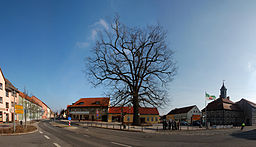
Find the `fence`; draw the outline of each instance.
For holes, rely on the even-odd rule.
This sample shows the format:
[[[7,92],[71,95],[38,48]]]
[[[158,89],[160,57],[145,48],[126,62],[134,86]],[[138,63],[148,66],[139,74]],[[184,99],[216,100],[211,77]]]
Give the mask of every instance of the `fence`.
[[[166,128],[168,129],[164,130],[163,129],[163,125],[159,123],[160,124],[146,125],[138,126],[134,126],[127,124],[122,124],[117,122],[109,123],[111,122],[106,122],[88,121],[72,121],[72,125],[78,125],[84,127],[95,127],[111,129],[126,130],[132,131],[145,132],[150,132],[154,133],[155,132],[170,131],[174,131],[174,130]],[[198,126],[180,126],[178,130],[195,130],[204,129],[206,128],[201,128]]]

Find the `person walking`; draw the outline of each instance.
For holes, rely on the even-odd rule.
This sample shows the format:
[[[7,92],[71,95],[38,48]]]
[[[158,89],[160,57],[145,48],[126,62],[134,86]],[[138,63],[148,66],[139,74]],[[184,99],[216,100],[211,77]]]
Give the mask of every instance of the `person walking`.
[[[245,123],[243,121],[241,128],[242,131],[245,126]]]
[[[167,120],[163,119],[163,130],[167,129],[166,128],[166,121]]]
[[[168,129],[171,130],[172,123],[172,119],[169,119],[168,124]]]

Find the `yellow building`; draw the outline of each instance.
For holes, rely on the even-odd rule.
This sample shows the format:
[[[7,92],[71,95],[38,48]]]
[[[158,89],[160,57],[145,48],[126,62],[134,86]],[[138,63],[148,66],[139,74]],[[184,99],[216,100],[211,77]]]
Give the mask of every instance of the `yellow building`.
[[[133,107],[110,107],[109,109],[108,118],[108,122],[122,122],[122,115],[120,114],[123,114],[123,122],[126,123],[132,123],[133,121]],[[141,123],[152,124],[159,123],[159,113],[157,109],[158,108],[154,108],[140,107],[139,110],[139,114]]]

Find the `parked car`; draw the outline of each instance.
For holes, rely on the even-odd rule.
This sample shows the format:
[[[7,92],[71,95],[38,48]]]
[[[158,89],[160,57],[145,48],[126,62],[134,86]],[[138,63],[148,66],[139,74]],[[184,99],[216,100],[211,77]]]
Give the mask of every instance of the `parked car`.
[[[193,121],[192,125],[195,126],[201,126],[201,122],[199,121]]]
[[[181,121],[180,124],[182,126],[188,126],[189,125],[188,122],[184,121]]]

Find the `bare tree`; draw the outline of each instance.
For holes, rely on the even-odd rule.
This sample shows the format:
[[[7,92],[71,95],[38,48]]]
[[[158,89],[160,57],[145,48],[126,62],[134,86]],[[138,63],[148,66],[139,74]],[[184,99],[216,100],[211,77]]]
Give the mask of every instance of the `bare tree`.
[[[125,105],[132,102],[134,108],[133,125],[140,125],[139,114],[139,109],[140,105],[149,106],[149,105],[157,107],[165,104],[167,95],[166,86],[167,82],[172,80],[176,72],[176,65],[173,59],[173,51],[167,47],[166,38],[166,31],[161,26],[157,25],[149,26],[145,28],[129,27],[119,22],[119,17],[117,16],[114,20],[110,31],[105,30],[104,32],[100,32],[99,38],[93,51],[94,55],[88,58],[88,73],[90,82],[95,86],[104,85],[110,90],[109,93],[113,104],[115,105],[120,104]]]

